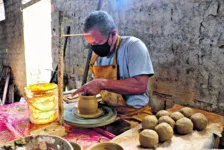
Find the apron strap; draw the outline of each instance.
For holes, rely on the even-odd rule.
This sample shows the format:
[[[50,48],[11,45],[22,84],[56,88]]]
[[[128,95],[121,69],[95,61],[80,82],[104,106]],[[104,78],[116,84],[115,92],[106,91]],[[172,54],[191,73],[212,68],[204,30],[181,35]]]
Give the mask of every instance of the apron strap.
[[[97,60],[98,56],[99,55],[94,54],[94,55],[91,60],[89,66],[90,64],[90,69],[93,74],[95,74],[93,67],[96,60]]]
[[[115,52],[114,58],[113,65],[117,65],[117,55],[118,49],[120,45],[121,41],[121,37],[118,35],[116,43]]]
[[[91,60],[90,63],[90,64],[92,67],[99,56],[95,54],[94,55]]]

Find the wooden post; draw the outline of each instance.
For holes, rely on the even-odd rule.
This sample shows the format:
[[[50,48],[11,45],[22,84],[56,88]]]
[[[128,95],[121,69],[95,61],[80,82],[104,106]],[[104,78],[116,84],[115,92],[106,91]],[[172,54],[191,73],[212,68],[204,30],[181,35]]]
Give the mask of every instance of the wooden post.
[[[64,113],[63,96],[63,84],[64,68],[64,62],[63,57],[64,53],[63,51],[64,39],[63,34],[64,36],[64,19],[63,12],[59,12],[59,38],[58,55],[58,99],[59,115],[59,122],[62,126],[64,122],[64,116],[63,118]]]

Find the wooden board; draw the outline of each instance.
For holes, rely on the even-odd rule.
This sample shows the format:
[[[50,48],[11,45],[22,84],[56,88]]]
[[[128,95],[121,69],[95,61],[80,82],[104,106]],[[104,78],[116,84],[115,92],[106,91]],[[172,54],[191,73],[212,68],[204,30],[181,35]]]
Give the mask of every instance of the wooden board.
[[[223,130],[223,116],[201,110],[195,109],[194,108],[195,112],[200,112],[204,114],[205,114],[209,121],[209,125],[208,126],[204,131],[196,131],[196,130],[190,134],[184,135],[179,135],[175,134],[170,141],[165,142],[163,143],[159,143],[156,148],[158,150],[164,149],[165,150],[183,150],[181,149],[187,150],[206,149],[217,148],[217,142],[219,142],[219,137],[221,137],[221,134]],[[143,148],[140,146],[139,139],[139,134],[142,130],[141,124],[138,126],[127,131],[111,140],[111,142],[113,142],[121,145],[124,149],[125,150],[145,150],[148,148]],[[171,112],[172,112],[180,110],[183,106],[178,105],[174,105],[174,107],[170,109],[167,110]]]
[[[29,133],[32,135],[49,135],[58,136],[62,137],[66,135],[67,133],[64,126],[59,125],[58,122],[55,122],[51,123],[40,128],[34,130]]]

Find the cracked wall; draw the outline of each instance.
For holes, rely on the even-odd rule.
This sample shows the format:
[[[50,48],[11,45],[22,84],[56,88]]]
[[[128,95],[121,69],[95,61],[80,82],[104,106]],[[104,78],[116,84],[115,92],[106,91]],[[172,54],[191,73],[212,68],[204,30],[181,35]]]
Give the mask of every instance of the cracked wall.
[[[133,35],[143,40],[148,48],[153,62],[155,73],[154,77],[150,81],[150,91],[152,99],[151,104],[156,111],[165,107],[171,107],[174,103],[196,107],[221,114],[224,114],[224,52],[224,0],[131,0],[121,0],[117,1],[111,0],[103,1],[102,10],[108,11],[115,20],[120,35]],[[66,25],[71,25],[71,33],[78,33],[82,32],[81,28],[85,16],[90,12],[96,9],[97,5],[97,1],[87,0],[51,0],[54,7],[53,14],[60,10],[64,12],[67,18]],[[65,72],[70,73],[70,80],[73,86],[79,87],[82,80],[87,54],[87,51],[84,46],[81,37],[71,37],[69,40],[66,52],[65,63]],[[52,21],[53,27],[57,29],[57,21]],[[56,52],[56,46],[53,46],[53,53]],[[57,62],[56,53],[54,61]]]
[[[18,95],[22,95],[24,90],[24,87],[26,86],[26,82],[25,61],[25,57],[23,35],[23,23],[21,7],[21,1],[19,0],[7,0],[5,1],[4,2],[5,8],[5,12],[6,20],[0,22],[0,68],[4,65],[11,66],[13,75],[14,83],[16,86],[16,92],[19,92]],[[20,96],[15,97],[16,102],[17,101],[19,100]]]

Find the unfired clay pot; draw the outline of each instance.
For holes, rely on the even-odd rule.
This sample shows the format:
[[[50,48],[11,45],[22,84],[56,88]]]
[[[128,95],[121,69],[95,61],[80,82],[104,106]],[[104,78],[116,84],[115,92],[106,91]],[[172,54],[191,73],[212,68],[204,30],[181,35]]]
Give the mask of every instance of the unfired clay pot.
[[[88,150],[124,150],[120,145],[115,143],[109,142],[102,142],[104,143],[99,143],[92,146],[87,149]]]
[[[92,114],[97,112],[98,107],[98,103],[95,95],[93,96],[86,96],[80,95],[79,98],[78,105],[78,109],[80,114]]]

